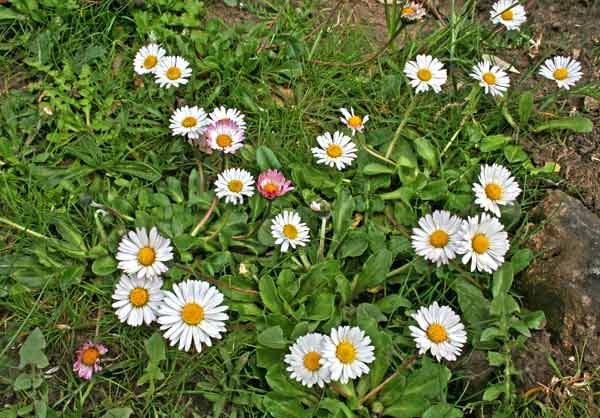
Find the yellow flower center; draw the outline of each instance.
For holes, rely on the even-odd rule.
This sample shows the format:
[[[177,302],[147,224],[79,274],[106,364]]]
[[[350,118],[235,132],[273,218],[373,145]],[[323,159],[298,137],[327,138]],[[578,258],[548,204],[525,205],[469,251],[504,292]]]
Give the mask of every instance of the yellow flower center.
[[[431,80],[432,76],[432,72],[429,69],[425,68],[421,68],[423,69],[419,69],[417,73],[417,77],[422,81],[426,81],[424,82]]]
[[[430,239],[430,243],[433,247],[437,248],[441,248],[445,247],[448,243],[449,239],[448,235],[444,230],[438,229],[431,234]]]
[[[183,119],[182,124],[185,128],[191,128],[196,126],[197,124],[197,120],[195,117],[191,116],[188,116]]]
[[[243,186],[243,182],[239,180],[232,180],[228,182],[228,187],[231,192],[238,193],[242,190]]]
[[[356,357],[356,350],[352,343],[346,340],[344,340],[337,345],[336,352],[336,356],[342,363],[347,364],[351,363]]]
[[[496,82],[496,77],[493,73],[489,72],[488,72],[484,74],[483,75],[483,80],[489,85],[494,85]]]
[[[263,186],[264,191],[268,193],[275,193],[279,191],[279,186],[271,181]]]
[[[230,135],[225,134],[221,134],[217,136],[216,141],[219,147],[224,148],[226,148],[231,146],[233,141]]]
[[[361,126],[362,124],[362,118],[358,116],[354,115],[349,118],[348,121],[347,120],[349,126],[353,128],[357,128]]]
[[[403,16],[415,14],[416,10],[414,8],[410,7],[404,7],[401,12],[402,17]]]
[[[85,349],[82,355],[82,362],[87,366],[93,366],[96,362],[99,356],[99,353],[97,349],[93,347],[92,347]]]
[[[326,152],[329,157],[333,158],[337,158],[341,156],[343,152],[341,147],[339,145],[335,144],[330,144],[332,145],[329,145]]]
[[[510,21],[513,20],[513,13],[512,9],[508,10],[507,10],[501,13],[501,18],[506,21]]]
[[[158,58],[154,55],[150,55],[146,57],[143,63],[144,68],[147,69],[151,69],[155,67],[158,61]]]
[[[146,267],[152,265],[154,262],[156,258],[156,254],[154,249],[150,247],[146,246],[146,247],[141,248],[138,253],[138,260],[140,264]]]
[[[296,239],[298,235],[298,231],[296,227],[294,225],[290,224],[286,224],[283,228],[283,233],[287,238],[291,240]]]
[[[171,67],[167,70],[166,74],[167,78],[171,80],[176,80],[180,78],[181,76],[181,71],[179,68],[175,67]]]
[[[559,68],[554,71],[553,75],[556,80],[563,80],[567,78],[569,74],[567,68],[562,67],[564,68]]]
[[[486,196],[491,200],[495,201],[500,199],[502,194],[502,190],[500,186],[494,183],[490,183],[486,185],[485,190]]]
[[[201,322],[204,318],[204,311],[202,307],[196,303],[188,303],[182,308],[181,316],[183,320],[186,324],[194,326]]]
[[[433,342],[438,344],[443,342],[447,340],[448,338],[447,332],[445,328],[439,324],[435,323],[430,325],[427,329],[426,333],[429,340]]]
[[[306,354],[303,359],[304,365],[307,369],[313,372],[319,369],[320,367],[320,363],[319,365],[320,359],[321,357],[319,353],[314,351]]]
[[[481,254],[485,253],[489,248],[490,247],[490,243],[487,237],[483,234],[479,233],[474,236],[472,240],[472,248],[476,253]]]
[[[130,299],[131,304],[135,306],[136,307],[143,307],[148,302],[149,296],[147,289],[139,287],[138,287],[131,290],[129,299]]]

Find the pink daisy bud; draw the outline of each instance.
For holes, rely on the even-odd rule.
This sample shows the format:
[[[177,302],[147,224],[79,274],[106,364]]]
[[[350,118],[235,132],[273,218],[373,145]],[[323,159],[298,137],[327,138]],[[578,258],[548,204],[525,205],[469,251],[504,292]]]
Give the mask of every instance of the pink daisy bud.
[[[93,374],[101,370],[100,361],[101,356],[107,353],[108,349],[102,344],[95,344],[88,341],[81,346],[76,352],[76,360],[73,365],[73,371],[77,373],[80,378],[87,380],[91,379]]]
[[[294,188],[291,185],[291,181],[286,181],[286,180],[282,173],[276,170],[269,170],[262,173],[258,176],[257,187],[258,191],[266,198],[271,200],[285,194]]]
[[[320,212],[321,210],[321,206],[318,202],[314,201],[313,200],[310,204],[311,211],[312,210],[316,212]]]

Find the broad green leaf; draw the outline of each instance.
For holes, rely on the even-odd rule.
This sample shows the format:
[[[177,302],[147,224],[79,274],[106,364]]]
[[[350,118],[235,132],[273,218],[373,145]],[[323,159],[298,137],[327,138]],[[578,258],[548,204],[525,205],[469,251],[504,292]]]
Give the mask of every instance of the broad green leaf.
[[[495,384],[487,387],[485,391],[484,390],[483,399],[485,401],[492,401],[496,399],[503,393],[505,388],[504,384],[498,383],[500,384]]]
[[[368,163],[363,169],[363,174],[368,175],[366,176],[371,176],[383,174],[393,174],[395,170],[392,166],[376,163]]]
[[[12,9],[8,7],[0,7],[0,21],[21,20],[25,20],[26,16],[23,15],[18,13]]]
[[[318,293],[311,299],[307,309],[308,319],[313,320],[327,320],[332,316],[334,312],[334,308],[335,296],[330,293]]]
[[[524,270],[528,267],[530,263],[533,259],[533,254],[531,250],[525,248],[516,251],[513,255],[511,259],[511,263],[513,266],[513,270],[514,274],[517,274]]]
[[[31,388],[32,386],[32,377],[30,373],[20,373],[15,379],[13,383],[13,389],[16,391],[26,390]]]
[[[333,235],[328,254],[331,255],[336,250],[338,245],[340,245],[348,231],[352,223],[352,218],[354,210],[355,204],[354,200],[348,191],[342,188],[338,194],[332,208]]]
[[[418,138],[413,141],[414,147],[418,155],[426,161],[431,168],[435,170],[438,166],[437,151],[436,147],[428,140],[424,138]]]
[[[123,161],[121,162],[117,162],[105,167],[106,171],[115,171],[119,173],[137,177],[150,181],[158,181],[161,177],[161,172],[152,165],[148,163],[139,161]]]
[[[165,352],[165,346],[164,339],[160,333],[156,332],[144,342],[146,352],[147,352],[150,362],[154,363],[158,363],[166,359]]]
[[[519,101],[518,110],[520,122],[524,125],[528,122],[530,117],[533,110],[534,102],[534,97],[532,93],[526,90],[521,96]]]
[[[447,404],[439,404],[433,405],[429,408],[423,413],[422,418],[459,418],[463,417],[462,411],[452,405]]]
[[[505,359],[504,355],[498,352],[490,351],[488,351],[487,356],[488,361],[491,366],[497,367],[501,366],[505,363]]]
[[[527,160],[528,157],[526,153],[520,145],[507,145],[504,149],[504,154],[506,158],[509,162],[514,163],[523,161]]]
[[[441,200],[446,198],[448,193],[448,186],[445,180],[441,179],[437,180],[431,181],[419,192],[420,199],[434,201]]]
[[[49,363],[47,358],[43,351],[46,346],[46,343],[43,335],[40,329],[36,327],[28,336],[19,351],[20,362],[19,365],[19,369],[23,369],[26,365],[32,365],[41,368],[47,367]]]
[[[301,386],[291,379],[289,377],[289,373],[286,371],[284,366],[280,362],[280,364],[269,369],[265,377],[266,380],[270,387],[276,392],[286,395],[286,397],[301,397],[305,396],[305,392],[303,391]]]
[[[492,136],[488,136],[483,139],[480,145],[481,152],[490,152],[498,150],[502,148],[511,141],[511,137],[503,135],[494,135]]]
[[[275,418],[303,418],[305,414],[304,408],[300,402],[296,399],[288,400],[283,400],[275,399],[269,396],[265,396],[263,400],[263,405],[266,410],[268,410],[270,415]]]
[[[540,329],[542,326],[545,319],[545,315],[543,311],[532,311],[534,312],[529,312],[521,316],[521,318],[527,325],[531,329]]]
[[[343,242],[339,247],[338,256],[341,258],[354,257],[358,257],[362,255],[368,246],[368,242],[366,234],[361,230],[350,230]]]
[[[492,300],[490,307],[490,314],[500,317],[506,317],[511,314],[519,311],[519,306],[515,299],[510,295],[506,293],[501,293]]]
[[[389,314],[397,310],[402,307],[407,308],[411,308],[411,302],[403,296],[397,295],[390,295],[383,298],[376,302],[376,305],[384,312]]]
[[[503,336],[502,332],[496,327],[491,326],[483,330],[483,331],[480,338],[482,342],[488,342],[492,341],[496,338],[501,337]]]
[[[277,349],[286,348],[288,343],[284,337],[283,332],[281,326],[273,326],[266,329],[259,334],[257,338],[258,343],[266,347]]]
[[[353,287],[352,294],[356,296],[366,289],[376,286],[385,280],[386,275],[389,271],[393,261],[392,254],[389,250],[383,250],[370,256],[367,260],[362,270],[353,283]]]
[[[260,296],[264,306],[273,312],[278,313],[283,313],[283,306],[278,294],[277,289],[273,280],[270,276],[263,276],[259,282],[259,288]]]
[[[454,289],[458,295],[458,299],[462,314],[466,322],[474,332],[470,335],[471,341],[476,342],[479,338],[483,329],[489,318],[489,307],[490,303],[484,296],[482,291],[461,277],[454,282]]]
[[[512,263],[506,261],[498,270],[494,272],[493,276],[492,289],[492,294],[495,299],[499,294],[508,292],[512,285],[514,276]]]
[[[117,262],[114,256],[109,256],[100,257],[94,261],[92,265],[92,269],[93,273],[99,276],[106,276],[111,274],[117,270]]]
[[[558,129],[564,129],[569,130],[580,133],[587,133],[592,132],[593,128],[593,122],[589,119],[584,117],[578,116],[573,116],[575,117],[564,118],[553,120],[542,124],[537,126],[534,130],[536,132],[540,132],[545,130]]]
[[[257,163],[261,171],[266,171],[270,169],[280,169],[281,165],[279,161],[276,156],[270,148],[261,145],[257,148],[256,153],[256,157]]]
[[[409,418],[420,417],[429,406],[429,402],[422,397],[417,395],[403,397],[391,407],[385,409],[383,416],[389,416],[397,418]]]
[[[103,416],[103,418],[128,418],[133,414],[133,410],[131,408],[127,407],[122,407],[124,408],[113,408],[107,411]]]

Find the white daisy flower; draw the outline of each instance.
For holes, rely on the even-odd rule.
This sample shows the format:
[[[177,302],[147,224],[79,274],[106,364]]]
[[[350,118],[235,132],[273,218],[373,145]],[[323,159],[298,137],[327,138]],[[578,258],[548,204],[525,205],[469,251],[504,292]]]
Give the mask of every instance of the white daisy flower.
[[[522,5],[520,5],[518,0],[500,0],[492,5],[492,9],[490,12],[492,23],[497,24],[499,23],[503,25],[509,30],[520,30],[520,26],[527,20],[525,9]]]
[[[141,75],[149,73],[154,73],[163,58],[166,54],[166,51],[161,47],[155,43],[151,43],[139,49],[134,59],[134,69],[136,73]]]
[[[405,4],[401,11],[401,17],[406,20],[413,21],[422,19],[426,14],[426,10],[421,4],[414,1],[410,1]]]
[[[500,205],[512,205],[521,192],[519,185],[512,176],[509,170],[501,165],[493,164],[492,166],[482,164],[479,177],[479,183],[473,184],[473,191],[476,196],[475,202],[483,209],[491,212],[498,217],[501,217]]]
[[[221,198],[225,197],[225,202],[236,205],[243,202],[245,196],[251,197],[254,193],[254,178],[249,172],[243,169],[235,168],[227,169],[220,173],[215,183],[217,196]]]
[[[436,58],[429,55],[417,55],[416,60],[414,61],[409,61],[405,64],[404,73],[410,80],[410,85],[416,89],[416,93],[425,92],[431,88],[436,93],[440,92],[442,85],[447,81],[447,72],[442,62]]]
[[[583,74],[581,64],[576,60],[574,58],[562,56],[557,56],[546,60],[540,68],[539,73],[542,76],[548,79],[556,81],[559,88],[569,89],[577,83],[581,79]]]
[[[470,75],[473,78],[479,81],[479,85],[484,88],[486,94],[490,94],[494,96],[502,96],[508,88],[510,84],[510,80],[506,72],[499,67],[490,63],[490,62],[484,59],[483,61],[474,66]]]
[[[205,134],[208,145],[214,150],[218,150],[224,153],[234,153],[243,146],[244,136],[244,132],[236,123],[231,120],[221,120],[210,124],[206,129]]]
[[[158,277],[169,269],[164,263],[173,259],[173,253],[170,240],[159,235],[156,227],[153,227],[148,236],[146,228],[138,228],[134,231],[129,231],[128,234],[123,236],[119,244],[116,259],[119,260],[118,267],[126,273],[130,275],[135,275],[139,278],[143,278],[152,279]]]
[[[439,266],[443,264],[448,264],[449,261],[455,258],[458,246],[459,234],[462,224],[462,220],[457,216],[453,215],[449,212],[441,210],[436,210],[432,214],[428,214],[418,220],[420,228],[413,228],[412,245],[416,253]]]
[[[304,247],[310,238],[310,231],[306,223],[303,223],[300,217],[296,212],[290,211],[285,211],[273,218],[271,228],[272,235],[275,240],[275,245],[281,245],[281,252],[287,252],[290,246],[295,249],[297,245]]]
[[[232,108],[226,108],[223,106],[216,108],[209,114],[212,124],[221,121],[230,121],[236,124],[238,129],[244,132],[246,128],[245,115],[241,113],[238,109]]]
[[[325,336],[318,333],[309,333],[309,334],[299,337],[290,348],[290,354],[285,355],[284,362],[288,364],[287,371],[289,371],[291,378],[310,388],[316,384],[322,388],[330,381],[330,375],[329,370],[320,364],[322,345]]]
[[[345,385],[349,380],[357,378],[364,374],[368,373],[370,369],[367,365],[375,360],[374,352],[374,348],[369,337],[359,327],[342,326],[331,329],[331,335],[324,338],[323,346],[321,364],[331,372],[331,380],[340,382]]]
[[[221,339],[221,334],[226,331],[224,321],[229,318],[225,311],[229,308],[222,304],[224,297],[217,289],[206,282],[194,280],[188,280],[173,285],[173,292],[165,290],[163,302],[159,309],[157,321],[160,325],[160,330],[166,330],[164,337],[170,341],[171,347],[178,343],[178,350],[189,351],[193,342],[197,352],[201,352],[203,344],[210,347],[212,345],[211,338]]]
[[[414,326],[408,326],[419,350],[419,354],[423,354],[430,350],[432,355],[439,361],[443,358],[449,361],[455,361],[460,354],[463,346],[467,340],[467,334],[459,316],[448,306],[440,306],[435,301],[430,307],[421,307],[416,313],[411,315],[418,323],[418,327]]]
[[[208,119],[207,115],[203,109],[197,106],[183,106],[174,111],[170,119],[170,127],[173,135],[181,135],[190,139],[194,139],[199,138],[208,123]]]
[[[162,87],[170,88],[171,87],[177,87],[185,84],[190,80],[188,80],[192,73],[189,63],[184,58],[177,56],[166,56],[161,60],[156,69],[155,74],[155,81]]]
[[[130,277],[124,274],[117,284],[112,297],[115,301],[112,305],[120,321],[135,327],[145,323],[149,325],[155,320],[163,295],[161,288],[163,283],[161,279],[155,280],[147,280],[144,278]]]
[[[459,242],[458,253],[463,255],[462,260],[463,264],[467,264],[471,261],[471,271],[477,270],[491,273],[496,270],[503,264],[505,255],[509,248],[508,234],[504,230],[503,226],[498,219],[488,214],[484,213],[479,216],[469,217],[463,224],[461,230],[461,238]]]
[[[361,117],[355,114],[352,106],[349,113],[346,108],[341,108],[338,110],[342,113],[343,117],[340,118],[341,122],[349,128],[351,129],[353,137],[357,132],[363,132],[364,126],[369,120],[368,114],[361,118]]]
[[[331,167],[336,167],[339,171],[350,165],[356,157],[357,147],[351,140],[351,138],[338,131],[336,131],[333,136],[329,133],[326,133],[316,138],[320,147],[313,147],[311,151],[319,164],[324,164]]]

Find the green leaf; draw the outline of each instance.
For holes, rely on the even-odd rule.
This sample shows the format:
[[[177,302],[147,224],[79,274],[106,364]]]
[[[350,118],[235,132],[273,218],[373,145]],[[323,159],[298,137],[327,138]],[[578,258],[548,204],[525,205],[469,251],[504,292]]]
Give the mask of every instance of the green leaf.
[[[531,92],[527,91],[522,94],[519,101],[518,110],[520,122],[524,125],[528,122],[530,117],[533,110],[534,102],[534,97]]]
[[[496,327],[489,327],[484,330],[481,334],[480,340],[483,342],[488,342],[492,341],[496,338],[504,336],[500,330]]]
[[[441,179],[428,182],[426,186],[421,190],[419,194],[421,199],[434,201],[441,200],[446,198],[448,193],[448,186],[445,180]]]
[[[256,151],[256,157],[257,163],[261,171],[266,171],[270,169],[280,169],[281,165],[279,161],[276,156],[271,149],[265,146],[259,146]]]
[[[312,298],[308,307],[307,311],[308,315],[308,319],[313,320],[326,320],[330,319],[334,312],[334,308],[335,296],[330,293],[319,293]]]
[[[355,205],[354,200],[348,191],[342,188],[339,192],[335,201],[332,206],[333,235],[331,244],[329,248],[328,255],[332,255],[337,248],[337,246],[341,244],[352,223],[352,217]]]
[[[505,388],[504,384],[498,383],[500,384],[495,384],[487,387],[485,391],[484,390],[483,399],[485,401],[492,401],[496,399],[503,393]]]
[[[284,338],[283,331],[281,326],[273,326],[266,329],[259,334],[257,338],[258,343],[266,347],[280,349],[287,347],[288,341]]]
[[[510,295],[506,293],[501,293],[496,297],[494,297],[490,306],[490,314],[500,317],[506,317],[515,312],[519,312],[519,306],[515,299]]]
[[[367,235],[363,231],[357,230],[351,230],[347,235],[340,247],[337,255],[341,258],[354,257],[358,257],[362,255],[367,248],[368,244]]]
[[[31,388],[32,386],[32,378],[31,374],[27,373],[20,373],[15,379],[13,383],[13,388],[15,391],[26,390]]]
[[[385,280],[386,275],[389,271],[393,261],[392,253],[388,250],[384,249],[375,254],[371,255],[367,260],[362,270],[353,283],[352,295],[357,295],[366,289],[376,286]]]
[[[297,400],[286,400],[274,399],[270,396],[266,396],[263,400],[263,407],[267,410],[272,417],[277,418],[300,418],[304,416],[305,412],[303,407],[301,403]]]
[[[283,313],[283,305],[280,299],[278,294],[277,289],[273,280],[270,276],[263,276],[259,282],[259,290],[260,296],[264,306],[271,311],[275,313]]]
[[[40,329],[36,327],[28,336],[19,351],[20,362],[19,365],[19,369],[23,369],[26,365],[32,365],[41,368],[47,367],[49,363],[47,358],[43,351],[46,346],[46,343],[43,335]]]
[[[111,274],[117,270],[117,262],[114,257],[109,255],[99,258],[94,261],[92,265],[92,269],[93,273],[99,276],[106,276]]]
[[[107,411],[103,416],[103,418],[128,418],[133,414],[133,410],[132,409],[128,407],[123,407],[125,408],[113,408]]]
[[[366,176],[371,176],[383,174],[393,174],[395,170],[394,169],[394,168],[388,165],[385,165],[377,163],[368,163],[363,169],[363,174],[368,175]]]
[[[511,137],[503,135],[494,135],[492,136],[488,136],[483,139],[480,145],[480,150],[485,153],[494,151],[498,150],[502,148],[511,141]]]
[[[437,150],[435,146],[429,141],[423,138],[418,138],[413,141],[414,147],[418,155],[426,161],[432,169],[436,169],[438,165]]]
[[[276,392],[286,395],[286,397],[301,397],[305,396],[305,392],[300,388],[302,387],[289,378],[289,375],[284,366],[280,362],[280,364],[269,369],[265,377],[270,387]]]
[[[584,117],[578,116],[573,116],[575,117],[564,118],[553,120],[537,126],[534,130],[536,132],[540,132],[545,130],[554,129],[564,129],[573,131],[579,133],[587,133],[592,132],[593,128],[593,122],[589,119]]]
[[[147,352],[150,362],[155,363],[159,363],[166,359],[165,350],[165,346],[164,339],[160,333],[156,332],[144,342],[146,352]]]
[[[161,173],[152,165],[148,163],[139,161],[125,161],[121,162],[117,162],[110,165],[105,169],[108,171],[115,171],[120,173],[141,178],[145,180],[152,181],[158,181],[161,177]]]
[[[528,157],[526,153],[521,146],[517,145],[507,145],[504,149],[504,154],[506,158],[509,162],[514,163],[525,161]]]
[[[454,289],[458,295],[458,299],[462,314],[466,322],[473,330],[472,341],[477,341],[483,329],[484,324],[488,321],[489,315],[489,306],[490,302],[484,297],[480,289],[471,284],[463,278],[458,278],[454,284]]]
[[[528,328],[533,329],[540,329],[542,326],[545,319],[545,315],[543,311],[532,311],[534,312],[529,312],[521,316],[521,319],[527,324]]]
[[[531,250],[525,248],[516,251],[513,255],[511,259],[511,263],[513,266],[513,273],[516,274],[524,270],[528,267],[530,263],[533,259],[533,254]]]
[[[423,413],[422,418],[459,418],[463,417],[462,411],[452,405],[446,404],[437,404],[433,405],[429,408]]]
[[[19,20],[23,20],[27,17],[23,15],[16,12],[12,9],[8,7],[0,7],[0,21]]]
[[[504,355],[498,352],[490,351],[487,354],[488,361],[491,366],[497,367],[501,366],[505,363],[505,359]]]
[[[499,294],[508,292],[512,285],[514,276],[512,263],[506,261],[493,275],[492,290],[492,294],[495,299]]]
[[[421,416],[425,409],[428,407],[429,403],[420,396],[416,395],[404,397],[399,401],[392,406],[384,410],[383,416],[389,416],[397,418],[412,418]]]
[[[376,305],[384,312],[390,314],[395,311],[399,309],[400,307],[409,308],[411,307],[411,302],[404,297],[396,294],[390,295],[383,298],[376,302]]]

